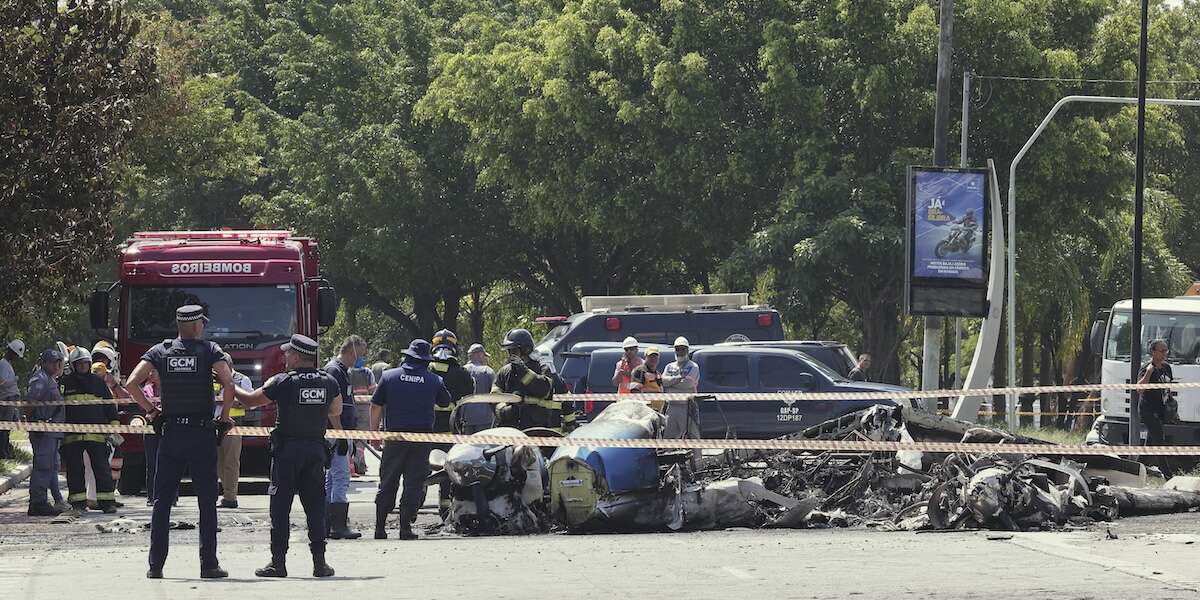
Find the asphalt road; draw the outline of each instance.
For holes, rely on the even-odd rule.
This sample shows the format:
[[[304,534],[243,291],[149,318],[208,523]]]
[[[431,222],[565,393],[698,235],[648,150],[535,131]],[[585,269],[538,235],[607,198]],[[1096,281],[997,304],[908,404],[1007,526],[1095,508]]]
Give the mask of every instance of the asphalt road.
[[[438,533],[413,542],[386,540],[331,541],[328,556],[338,575],[328,580],[313,580],[299,503],[295,503],[288,580],[262,580],[252,574],[269,559],[266,496],[241,496],[239,510],[220,510],[219,558],[232,577],[215,581],[200,581],[196,531],[172,531],[172,553],[162,581],[145,580],[148,533],[102,533],[95,527],[114,518],[94,512],[68,525],[25,517],[26,487],[0,496],[0,596],[7,598],[209,598],[384,597],[429,599],[510,598],[515,600],[585,598],[877,598],[1195,598],[1200,592],[1200,573],[1194,568],[1200,547],[1200,513],[1127,519],[1084,531],[1006,534],[988,532],[892,533],[861,529],[784,531],[734,530],[668,534],[610,535],[552,535],[498,538],[461,538]],[[351,514],[357,528],[369,534],[373,512],[374,480],[355,481]],[[120,514],[135,524],[149,520],[149,511],[140,498],[131,498]],[[181,520],[196,520],[195,498],[183,498],[173,514]],[[437,520],[431,509],[421,516],[419,525],[431,525]]]

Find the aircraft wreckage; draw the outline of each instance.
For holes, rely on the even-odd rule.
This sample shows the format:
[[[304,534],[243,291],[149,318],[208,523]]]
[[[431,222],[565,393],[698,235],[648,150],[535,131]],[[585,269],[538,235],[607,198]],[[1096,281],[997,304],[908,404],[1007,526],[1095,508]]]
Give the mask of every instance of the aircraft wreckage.
[[[1200,493],[1141,487],[1147,475],[1142,464],[1110,455],[1044,457],[1021,453],[1019,445],[1045,442],[897,406],[875,405],[780,439],[907,441],[942,441],[1013,444],[1013,453],[996,454],[891,452],[729,450],[694,464],[691,450],[560,446],[547,460],[537,448],[459,444],[435,458],[431,481],[451,480],[454,504],[445,524],[448,530],[466,535],[543,533],[557,527],[576,532],[706,530],[732,527],[793,528],[866,526],[892,530],[954,529],[1041,530],[1137,515],[1187,511],[1200,506]],[[664,430],[665,418],[641,401],[618,401],[567,438],[658,439]],[[505,428],[479,432],[483,434],[525,435],[515,429]]]

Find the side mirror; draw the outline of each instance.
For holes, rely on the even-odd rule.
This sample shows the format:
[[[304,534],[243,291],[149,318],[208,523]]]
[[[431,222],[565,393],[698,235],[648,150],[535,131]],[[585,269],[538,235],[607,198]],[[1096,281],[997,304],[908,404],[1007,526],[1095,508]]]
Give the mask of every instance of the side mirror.
[[[813,375],[809,373],[802,373],[798,375],[798,382],[802,390],[812,390],[815,386],[815,381]]]
[[[428,460],[429,466],[434,471],[443,469],[447,458],[447,453],[443,450],[439,449],[435,449],[430,452]]]
[[[1106,322],[1101,320],[1097,320],[1092,323],[1089,338],[1089,345],[1090,349],[1093,354],[1101,354],[1103,350]]]
[[[318,325],[322,327],[330,327],[335,324],[338,305],[339,300],[333,287],[321,287],[318,289],[317,308],[317,317]]]
[[[89,314],[90,324],[93,329],[108,329],[109,302],[109,295],[107,291],[93,291],[89,299]]]

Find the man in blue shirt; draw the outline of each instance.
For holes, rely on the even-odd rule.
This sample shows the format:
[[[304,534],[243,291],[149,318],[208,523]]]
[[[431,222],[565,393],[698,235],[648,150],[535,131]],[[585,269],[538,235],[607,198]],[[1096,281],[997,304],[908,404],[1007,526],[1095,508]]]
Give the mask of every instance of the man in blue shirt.
[[[59,449],[64,433],[50,432],[29,432],[28,436],[33,452],[33,470],[30,479],[28,516],[58,516],[65,508],[59,485],[60,456]],[[40,356],[37,370],[29,377],[28,400],[34,403],[43,403],[28,409],[27,418],[33,422],[64,423],[65,419],[65,408],[58,382],[64,371],[64,356],[54,349],[44,351]],[[55,500],[52,506],[49,499]]]
[[[434,406],[449,406],[451,397],[441,378],[429,370],[431,345],[428,341],[416,339],[402,353],[404,357],[401,367],[386,371],[371,400],[370,431],[377,431],[383,422],[389,432],[432,432],[435,418]],[[430,472],[428,463],[431,444],[427,443],[388,440],[384,444],[379,487],[376,498],[376,516],[375,539],[387,539],[386,519],[396,502],[396,496],[403,477],[403,492],[401,496],[400,538],[407,541],[418,537],[410,528],[424,499],[424,482]]]
[[[350,441],[345,439],[334,440],[335,449],[326,476],[326,499],[328,506],[328,537],[332,539],[359,539],[362,533],[349,529],[349,505],[348,492],[350,484],[350,456],[352,448]],[[357,428],[357,415],[350,380],[350,369],[365,356],[367,349],[366,341],[358,335],[350,335],[344,341],[337,356],[329,361],[324,369],[338,384],[343,404],[340,419],[341,429],[352,430]]]

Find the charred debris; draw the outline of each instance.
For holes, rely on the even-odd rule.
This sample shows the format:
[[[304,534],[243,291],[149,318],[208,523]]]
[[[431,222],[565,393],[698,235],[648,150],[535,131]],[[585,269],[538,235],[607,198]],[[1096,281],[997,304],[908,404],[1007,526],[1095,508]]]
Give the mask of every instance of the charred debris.
[[[702,488],[732,480],[749,483],[747,491],[760,487],[770,495],[750,493],[745,499],[756,512],[738,525],[757,527],[841,527],[864,526],[890,530],[988,529],[1014,531],[1051,530],[1138,515],[1186,511],[1200,506],[1200,494],[1143,487],[1147,472],[1142,464],[1114,456],[1038,456],[1021,452],[1020,445],[1049,443],[901,407],[876,405],[815,426],[789,439],[908,441],[949,441],[1013,445],[1013,452],[1004,454],[891,452],[842,452],[756,451],[728,452],[705,465],[693,479]]]
[[[1020,451],[1022,445],[1047,443],[905,407],[874,405],[782,439],[960,442],[1012,445],[1012,451],[998,454],[960,453],[729,450],[701,457],[689,450],[562,446],[548,457],[531,446],[502,447],[460,444],[440,458],[431,482],[448,479],[453,504],[445,524],[448,531],[469,535],[540,533],[552,529],[584,532],[705,530],[734,527],[779,528],[871,527],[886,530],[1055,530],[1136,515],[1189,511],[1200,506],[1200,492],[1146,488],[1147,472],[1142,464],[1113,455],[1040,456]],[[630,400],[614,404],[568,436],[583,439],[661,439],[665,419],[643,402]],[[524,436],[519,430],[496,430],[480,432]]]

